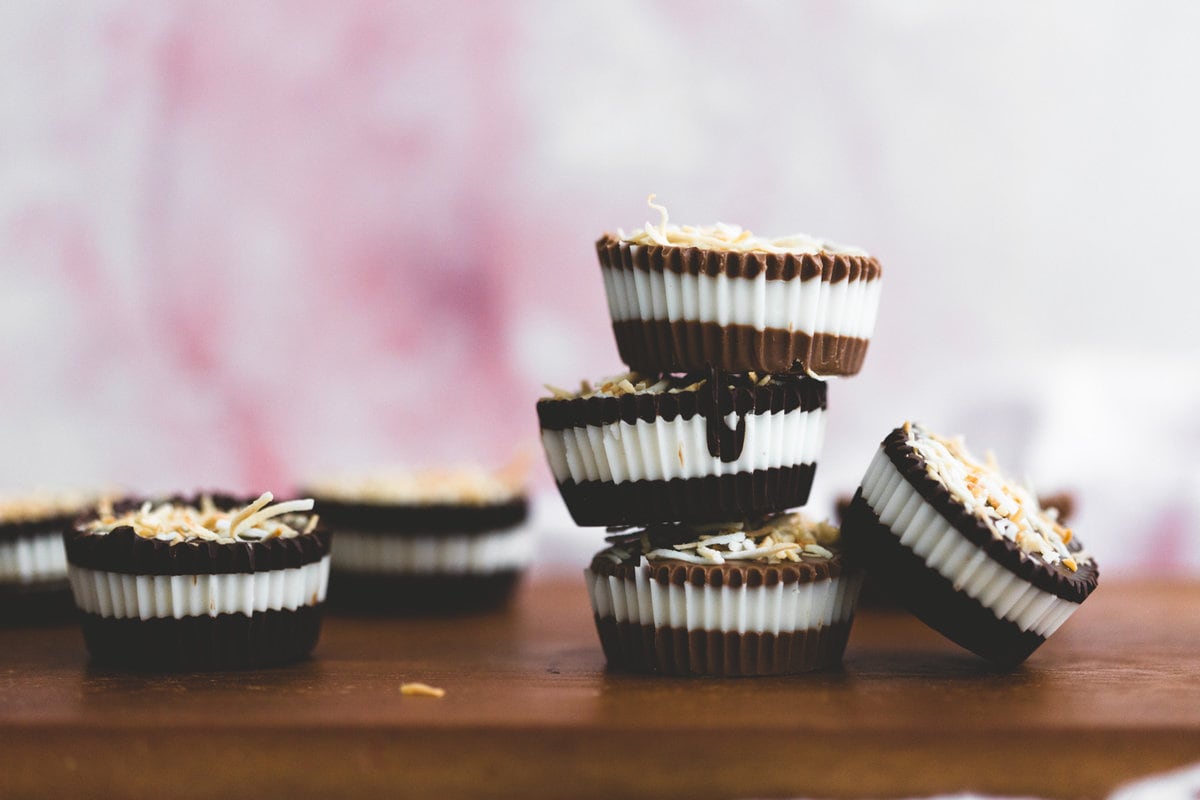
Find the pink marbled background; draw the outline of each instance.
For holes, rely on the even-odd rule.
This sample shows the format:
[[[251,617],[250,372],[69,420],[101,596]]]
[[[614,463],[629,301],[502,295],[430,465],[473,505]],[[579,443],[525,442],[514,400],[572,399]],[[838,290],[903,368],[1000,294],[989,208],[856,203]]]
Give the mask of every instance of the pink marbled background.
[[[53,2],[0,5],[0,489],[115,483],[147,491],[192,486],[283,487],[313,472],[397,462],[502,461],[524,447],[536,454],[535,485],[550,486],[538,449],[533,405],[541,385],[620,372],[591,245],[601,231],[646,220],[645,194],[654,190],[682,222],[736,221],[769,235],[802,230],[862,245],[880,256],[889,276],[876,340],[862,376],[831,387],[832,416],[813,506],[853,488],[878,438],[908,416],[986,448],[1045,488],[1074,487],[1083,507],[1077,528],[1113,573],[1160,568],[1200,573],[1200,327],[1192,240],[1200,207],[1200,113],[1194,101],[1200,58],[1192,40],[1200,10],[1180,4],[1000,3],[194,3]],[[575,531],[552,494],[538,509],[551,563],[574,564],[600,541],[595,531]]]

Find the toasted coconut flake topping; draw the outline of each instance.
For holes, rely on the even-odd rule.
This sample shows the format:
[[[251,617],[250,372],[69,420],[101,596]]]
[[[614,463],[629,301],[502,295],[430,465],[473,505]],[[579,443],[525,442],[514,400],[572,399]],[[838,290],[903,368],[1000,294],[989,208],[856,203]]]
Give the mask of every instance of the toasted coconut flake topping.
[[[704,387],[708,379],[695,373],[678,377],[666,375],[645,375],[635,372],[630,372],[605,378],[597,382],[581,381],[580,388],[574,392],[549,385],[544,386],[550,394],[550,399],[563,400],[588,399],[598,397],[617,397],[636,394],[651,394],[695,392]],[[750,372],[747,376],[751,384],[760,387],[770,385],[772,378],[771,374]]]
[[[476,467],[443,468],[420,471],[387,470],[367,475],[333,477],[308,484],[307,492],[324,500],[358,503],[421,505],[427,504],[486,505],[509,502],[523,496],[529,459],[523,454],[498,471],[489,471]]]
[[[114,514],[110,503],[98,510],[99,517],[86,528],[92,534],[104,535],[119,527],[130,526],[139,537],[173,543],[202,540],[223,543],[260,541],[275,538],[291,538],[314,531],[318,523],[318,516],[301,514],[314,509],[313,499],[294,500],[272,504],[273,494],[265,492],[253,502],[241,508],[226,510],[218,509],[209,495],[202,496],[198,505],[194,506],[166,502],[158,504],[148,501],[137,509],[118,515]]]
[[[1057,509],[1041,507],[1034,492],[1002,476],[991,452],[982,463],[968,452],[961,438],[947,439],[935,435],[917,425],[906,422],[903,427],[907,437],[906,444],[925,459],[927,474],[939,482],[971,513],[986,524],[995,536],[1013,542],[1026,554],[1050,564],[1060,564],[1073,573],[1080,563],[1090,562],[1091,558],[1084,550],[1074,551],[1067,547],[1073,536],[1072,531],[1059,523]]]
[[[660,534],[652,529],[641,534],[639,541],[631,542],[649,561],[664,560],[678,560],[690,563],[716,565],[732,561],[749,561],[771,564],[802,561],[805,557],[828,559],[834,555],[828,546],[835,545],[840,537],[840,530],[827,522],[811,520],[802,513],[780,515],[757,525],[737,523],[693,527],[694,540],[656,547],[655,538]],[[603,554],[616,562],[631,558],[635,550],[626,543],[618,542]]]
[[[446,693],[444,689],[419,682],[406,682],[401,685],[400,690],[401,694],[407,696],[416,696],[438,698],[444,697]]]
[[[74,516],[85,511],[99,501],[98,496],[77,492],[36,492],[26,495],[16,495],[0,498],[0,524],[11,524],[35,522],[57,518]]]
[[[744,252],[761,252],[779,254],[813,255],[822,253],[861,256],[868,254],[858,248],[841,245],[802,234],[771,239],[758,237],[736,225],[717,223],[712,226],[681,226],[668,223],[668,213],[665,207],[654,202],[656,195],[650,194],[647,199],[648,206],[661,217],[657,226],[647,221],[644,227],[628,235],[618,228],[618,237],[624,242],[636,245],[654,245],[670,247],[696,247],[704,249]]]

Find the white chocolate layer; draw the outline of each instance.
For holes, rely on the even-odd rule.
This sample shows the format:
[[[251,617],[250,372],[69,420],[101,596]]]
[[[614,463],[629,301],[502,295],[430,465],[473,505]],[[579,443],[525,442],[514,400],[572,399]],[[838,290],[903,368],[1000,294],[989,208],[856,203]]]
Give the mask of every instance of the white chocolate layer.
[[[593,611],[600,618],[662,628],[731,632],[782,633],[816,629],[850,619],[855,607],[862,580],[861,574],[853,573],[822,581],[750,587],[675,585],[663,585],[651,577],[650,567],[643,562],[631,578],[598,575],[589,568],[584,571]]]
[[[526,567],[534,559],[535,535],[533,529],[525,525],[506,530],[473,534],[423,535],[389,535],[385,533],[365,533],[342,529],[337,530],[337,550],[335,567],[338,572],[353,572],[375,574],[488,574]]]
[[[882,282],[881,278],[829,282],[817,277],[806,279],[768,280],[764,271],[754,278],[679,274],[669,270],[649,272],[638,269],[602,267],[611,318],[615,322],[630,320],[686,321],[706,323],[747,325],[759,330],[771,328],[869,339],[874,329]]]
[[[62,534],[56,532],[18,538],[0,543],[0,582],[24,584],[61,580],[67,577],[67,564]]]
[[[708,452],[706,417],[698,414],[687,420],[678,417],[669,421],[660,418],[649,422],[640,419],[631,424],[622,420],[604,425],[542,431],[542,441],[556,482],[608,481],[617,483],[640,480],[665,480],[730,474],[815,463],[823,442],[826,418],[823,408],[807,411],[798,409],[768,414],[746,414],[744,447],[738,459],[725,463]],[[724,421],[731,428],[737,425],[737,416],[731,413]]]
[[[917,491],[904,477],[881,447],[870,464],[862,483],[862,496],[883,524],[930,567],[952,583],[957,591],[963,592],[983,605],[999,618],[1012,622],[1023,631],[1032,631],[1046,638],[1054,633],[1079,605],[1036,587],[995,561],[984,551],[965,537],[928,502]]]
[[[208,575],[134,575],[95,570],[73,565],[68,565],[68,574],[76,604],[81,611],[109,618],[179,618],[241,613],[246,615],[271,610],[292,610],[321,603],[325,598],[330,565],[330,555],[301,567],[261,572]]]

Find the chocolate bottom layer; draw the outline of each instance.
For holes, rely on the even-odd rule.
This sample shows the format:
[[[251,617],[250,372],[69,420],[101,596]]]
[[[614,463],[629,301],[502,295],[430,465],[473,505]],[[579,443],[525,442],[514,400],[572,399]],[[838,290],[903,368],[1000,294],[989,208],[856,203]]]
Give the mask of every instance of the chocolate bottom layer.
[[[688,372],[702,370],[710,366],[729,372],[793,373],[806,370],[819,375],[853,375],[860,371],[869,343],[868,339],[819,333],[813,334],[776,328],[758,329],[754,326],[705,322],[652,320],[627,320],[612,323],[621,359],[633,370],[650,374],[666,372]]]
[[[1045,641],[1044,637],[1032,631],[1023,631],[1014,623],[996,616],[991,610],[966,594],[955,589],[954,584],[928,565],[882,523],[860,494],[856,495],[846,513],[842,527],[842,544],[867,570],[869,580],[928,625],[963,647],[1003,668],[1016,667]]]
[[[25,584],[11,583],[0,583],[0,625],[7,627],[17,627],[50,624],[74,619],[75,606],[68,581],[64,580],[42,581]]]
[[[211,616],[151,619],[102,617],[92,614],[81,614],[85,641],[94,661],[98,664],[141,669],[168,670],[206,670],[235,669],[278,665],[303,659],[312,652],[319,638],[323,607],[319,604],[290,610],[270,610],[249,616],[240,613]]]
[[[814,463],[786,467],[684,479],[627,481],[619,483],[608,481],[588,481],[578,484],[570,479],[558,487],[574,520],[580,526],[606,526],[639,525],[672,521],[702,523],[742,520],[804,505],[808,499],[816,467]]]
[[[397,616],[440,616],[485,611],[502,607],[508,602],[520,578],[521,570],[505,570],[487,574],[435,575],[402,574],[384,575],[334,570],[330,578],[328,601],[332,609],[359,614],[375,614]]]
[[[784,633],[728,632],[657,627],[595,616],[594,620],[609,667],[614,670],[682,676],[736,677],[792,674],[831,668],[839,665],[848,639],[852,619],[822,628]]]

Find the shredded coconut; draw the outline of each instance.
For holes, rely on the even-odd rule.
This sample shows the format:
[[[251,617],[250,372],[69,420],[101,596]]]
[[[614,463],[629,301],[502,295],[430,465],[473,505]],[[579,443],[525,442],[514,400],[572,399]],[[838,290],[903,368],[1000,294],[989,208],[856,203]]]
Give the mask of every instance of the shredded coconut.
[[[637,245],[655,245],[667,247],[698,247],[704,249],[798,255],[827,253],[838,255],[867,256],[866,252],[854,247],[842,245],[801,234],[770,239],[756,236],[739,226],[720,223],[710,226],[681,226],[668,223],[668,213],[665,207],[654,202],[656,195],[650,194],[646,200],[650,208],[659,213],[660,219],[657,225],[648,222],[641,228],[628,235],[618,228],[618,237],[624,242]]]
[[[991,453],[982,464],[969,453],[961,439],[944,439],[910,423],[905,423],[906,443],[925,460],[927,474],[940,483],[971,513],[986,524],[996,537],[1010,540],[1028,555],[1035,556],[1049,564],[1062,564],[1067,570],[1076,571],[1080,562],[1090,561],[1090,556],[1080,551],[1072,552],[1067,546],[1073,537],[1072,531],[1059,523],[1057,509],[1042,509],[1033,491],[1002,476]]]
[[[86,528],[92,534],[104,535],[119,527],[129,526],[139,537],[172,543],[203,540],[224,543],[259,541],[275,538],[291,538],[314,531],[318,522],[317,515],[302,515],[314,507],[313,499],[299,499],[272,504],[273,494],[266,492],[245,507],[227,510],[218,509],[209,495],[203,496],[197,507],[167,502],[158,504],[148,501],[135,510],[115,515],[110,504],[101,505],[98,518]]]
[[[36,492],[23,496],[0,497],[0,524],[11,524],[33,522],[77,515],[85,511],[99,500],[96,496],[77,492]]]
[[[400,694],[407,696],[420,696],[425,697],[440,698],[444,697],[446,693],[444,689],[419,682],[408,682],[402,684],[400,688]]]
[[[635,394],[672,394],[698,391],[706,385],[708,378],[693,374],[680,377],[652,375],[647,376],[636,372],[629,372],[621,375],[606,377],[597,382],[581,381],[579,390],[573,392],[549,385],[545,385],[551,399],[560,400],[588,399],[598,397],[618,397]],[[759,374],[751,372],[746,375],[751,385],[762,387],[771,383],[773,377],[769,374]]]
[[[721,564],[731,561],[751,561],[774,564],[786,561],[799,562],[805,557],[829,559],[835,554],[825,546],[836,544],[840,537],[840,530],[827,522],[812,521],[800,512],[780,515],[749,530],[742,523],[686,528],[696,538],[688,541],[653,547],[654,537],[662,535],[661,531],[653,530],[638,535],[644,558],[649,561],[669,559],[698,564]],[[629,550],[620,550],[622,557],[613,560],[622,561],[633,556]],[[620,544],[603,551],[606,556],[616,555]],[[681,530],[670,529],[677,535]]]
[[[306,492],[322,499],[348,502],[415,505],[435,504],[484,505],[509,502],[523,495],[528,464],[526,458],[518,458],[497,472],[469,466],[418,471],[388,470],[361,476],[339,476],[308,484]]]

